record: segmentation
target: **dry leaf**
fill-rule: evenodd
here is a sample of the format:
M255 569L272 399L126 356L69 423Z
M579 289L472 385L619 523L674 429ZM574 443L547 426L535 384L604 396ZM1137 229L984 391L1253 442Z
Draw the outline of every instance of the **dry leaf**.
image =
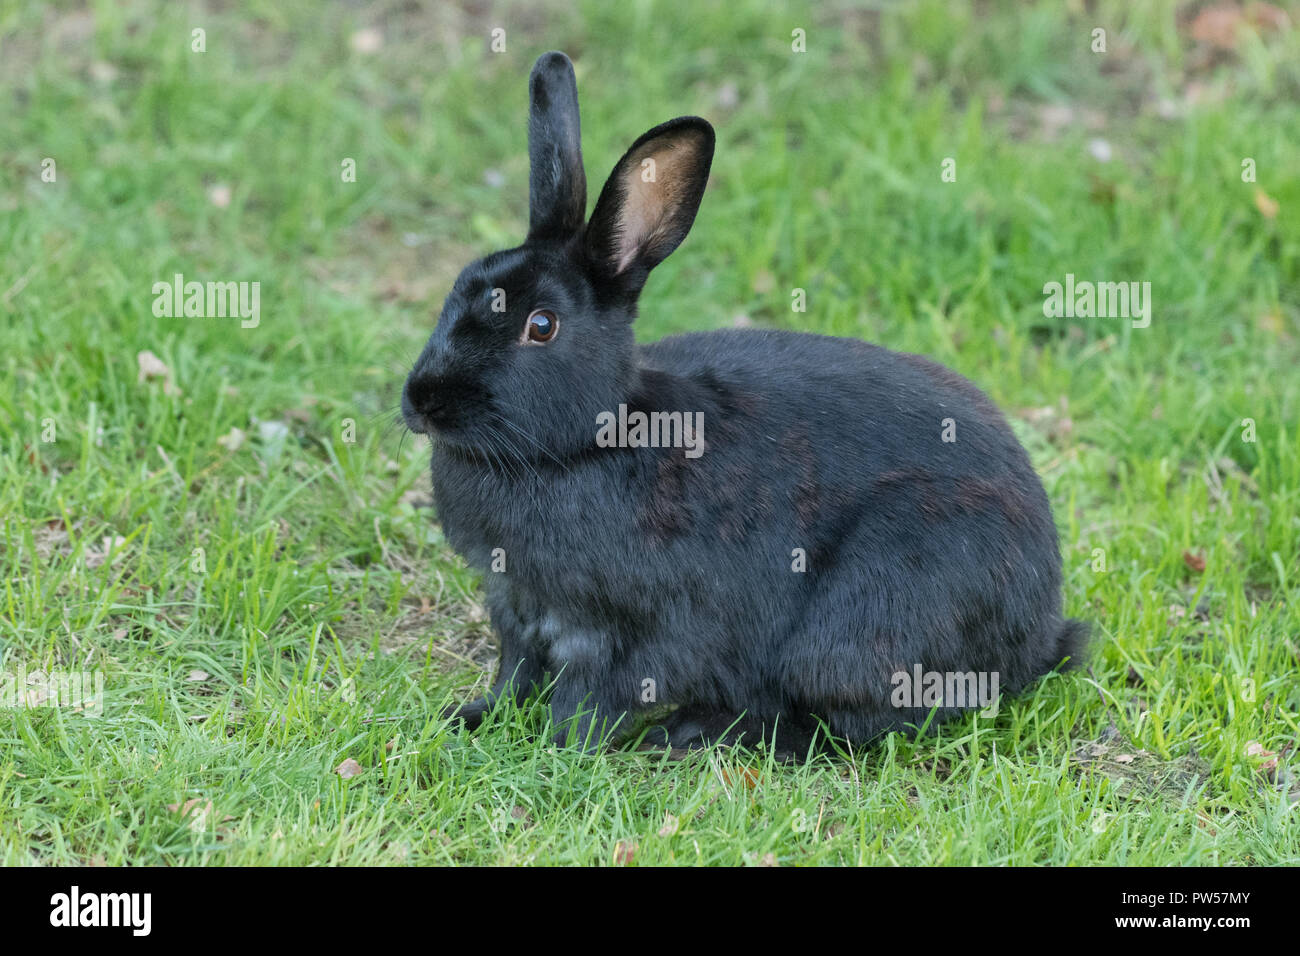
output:
M759 782L759 776L757 772L751 768L745 767L739 770L734 777L731 772L724 768L720 772L725 784L729 786L733 785L733 783L742 782L750 789L754 789Z
M232 192L231 187L225 184L215 184L208 189L208 197L213 206L220 208L226 208L230 205L232 197Z
M1204 8L1200 11L1190 25L1190 35L1196 42L1223 50L1235 50L1237 43L1237 31L1242 19L1242 11L1234 4L1225 3Z
M374 28L365 28L353 34L350 42L353 49L360 53L376 53L384 46L384 40L382 32Z
M1186 550L1183 553L1183 560L1187 567L1194 571L1199 573L1204 571L1206 567L1206 561L1203 555L1193 553Z
M174 382L171 370L151 351L145 350L137 353L138 373L137 383L142 384L157 379L162 379L164 386L164 394L171 396L179 396L181 392Z
M334 770L342 779L349 779L361 775L364 771L360 764L352 758L347 758Z
M1274 770L1277 766L1276 752L1270 751L1266 749L1256 741L1252 741L1247 744L1245 751L1246 755L1252 757L1266 757L1270 758L1257 766L1257 770L1268 771Z
M634 842L619 841L615 846L614 851L614 861L615 865L627 865L631 863L638 848L638 844Z
M1261 215L1267 219L1272 220L1277 217L1280 207L1278 202L1273 199L1260 188L1256 188L1254 195L1254 202Z
M117 534L103 537L98 548L88 548L85 558L85 564L87 568L97 568L103 565L111 553L112 559L111 564L116 565L124 555L123 550L125 539Z
M179 814L182 819L189 819L189 826L191 830L200 831L204 830L213 812L214 808L212 801L199 798L191 798L180 805L176 804L168 804L167 808L170 812Z
M773 852L769 852L762 857L759 865L763 867L775 867L779 865Z
M187 677L187 681L192 682L202 682L208 680L211 675L204 671L199 669L195 669L190 671Z
M187 815L192 807L199 803L200 798L191 798L182 805L176 803L168 804L167 809L171 812L180 812L184 815Z
M666 813L664 825L658 831L659 836L665 838L673 836L677 833L679 826L679 821L677 817Z
M230 452L234 452L241 448L245 442L247 437L246 433L242 430L236 427L232 427L230 431L225 435L218 438L217 443Z
M1261 30L1284 31L1290 28L1290 18L1284 10L1272 4L1264 2L1253 2L1246 9L1246 17L1255 26Z

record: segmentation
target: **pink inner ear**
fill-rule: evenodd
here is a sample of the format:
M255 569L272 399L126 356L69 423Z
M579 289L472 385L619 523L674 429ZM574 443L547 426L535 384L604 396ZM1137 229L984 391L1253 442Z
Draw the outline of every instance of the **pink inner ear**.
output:
M650 251L668 238L667 229L678 206L689 178L691 164L695 157L694 143L689 140L662 138L645 143L627 162L623 180L624 190L623 202L619 217L617 274L622 272L643 252Z

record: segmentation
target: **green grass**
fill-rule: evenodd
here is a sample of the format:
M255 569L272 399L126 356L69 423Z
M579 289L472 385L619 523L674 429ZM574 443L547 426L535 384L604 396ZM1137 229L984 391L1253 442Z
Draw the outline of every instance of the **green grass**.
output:
M1243 27L1233 51L1210 56L1172 4L953 3L778 5L762 0L718 4L442 5L423 13L390 1L369 12L300 2L188 5L131 2L0 6L0 674L42 667L104 674L103 716L50 708L0 710L0 861L8 864L613 863L635 845L632 864L1298 864L1300 794L1295 747L1300 699L1300 9L1289 31ZM989 720L971 717L843 759L783 767L742 751L584 756L548 745L542 708L502 711L472 736L459 736L435 714L491 677L492 647L476 579L447 547L427 503L427 447L391 426L401 383L457 270L476 255L520 241L526 221L525 82L533 58L558 47L577 60L591 192L638 133L675 114L701 113L719 129L713 179L691 238L649 281L638 337L748 322L858 337L936 358L974 379L1007 411L1044 478L1061 530L1068 612L1093 621L1097 647L1086 671L1047 679ZM155 318L151 285L180 271L187 279L261 282L261 321ZM1150 281L1153 321L1044 318L1042 287L1065 278ZM170 367L179 395L136 375L144 349ZM355 51L350 38L366 26L383 31L380 52ZM212 810L196 823L167 808L193 800ZM493 27L507 29L506 53L488 52ZM1107 28L1108 53L1088 49L1096 26ZM365 771L344 780L333 769L350 757ZM791 52L792 29L807 30L807 53ZM190 51L192 28L206 29L206 53ZM957 182L940 181L943 158L956 159ZM790 311L794 288L807 291L807 312ZM1255 160L1258 183L1242 182L1243 158ZM56 160L57 181L41 181L43 158ZM356 183L341 181L343 159L356 160Z

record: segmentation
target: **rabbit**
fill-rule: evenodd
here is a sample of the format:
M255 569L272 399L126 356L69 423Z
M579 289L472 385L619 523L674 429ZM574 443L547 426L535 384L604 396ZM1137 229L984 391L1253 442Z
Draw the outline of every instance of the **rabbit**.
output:
M538 58L529 80L529 227L523 245L484 257L461 271L402 390L402 415L409 429L430 436L434 503L448 541L483 576L490 621L501 643L497 678L483 697L443 713L475 729L495 703L547 691L555 743L589 749L639 733L656 745L687 749L715 743L770 746L783 755L811 755L836 742L862 744L985 704L901 686L922 674L992 676L1000 692L1014 692L1057 667L1077 663L1088 635L1085 623L1063 618L1058 538L1047 496L1023 448L994 404L968 380L933 361L854 340L777 330L733 329L679 335L638 347L632 334L640 295L651 271L683 242L704 196L716 140L706 120L685 115L648 130L618 160L588 219L575 74L567 56L553 51ZM635 427L658 412L657 427Z

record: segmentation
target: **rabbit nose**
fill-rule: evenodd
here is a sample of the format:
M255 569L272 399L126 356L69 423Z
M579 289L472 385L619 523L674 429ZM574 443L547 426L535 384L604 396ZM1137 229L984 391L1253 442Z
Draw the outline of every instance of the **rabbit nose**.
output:
M427 433L434 427L446 423L450 416L451 406L451 392L433 377L412 375L408 380L404 389L402 398L403 414L407 424L413 431Z

